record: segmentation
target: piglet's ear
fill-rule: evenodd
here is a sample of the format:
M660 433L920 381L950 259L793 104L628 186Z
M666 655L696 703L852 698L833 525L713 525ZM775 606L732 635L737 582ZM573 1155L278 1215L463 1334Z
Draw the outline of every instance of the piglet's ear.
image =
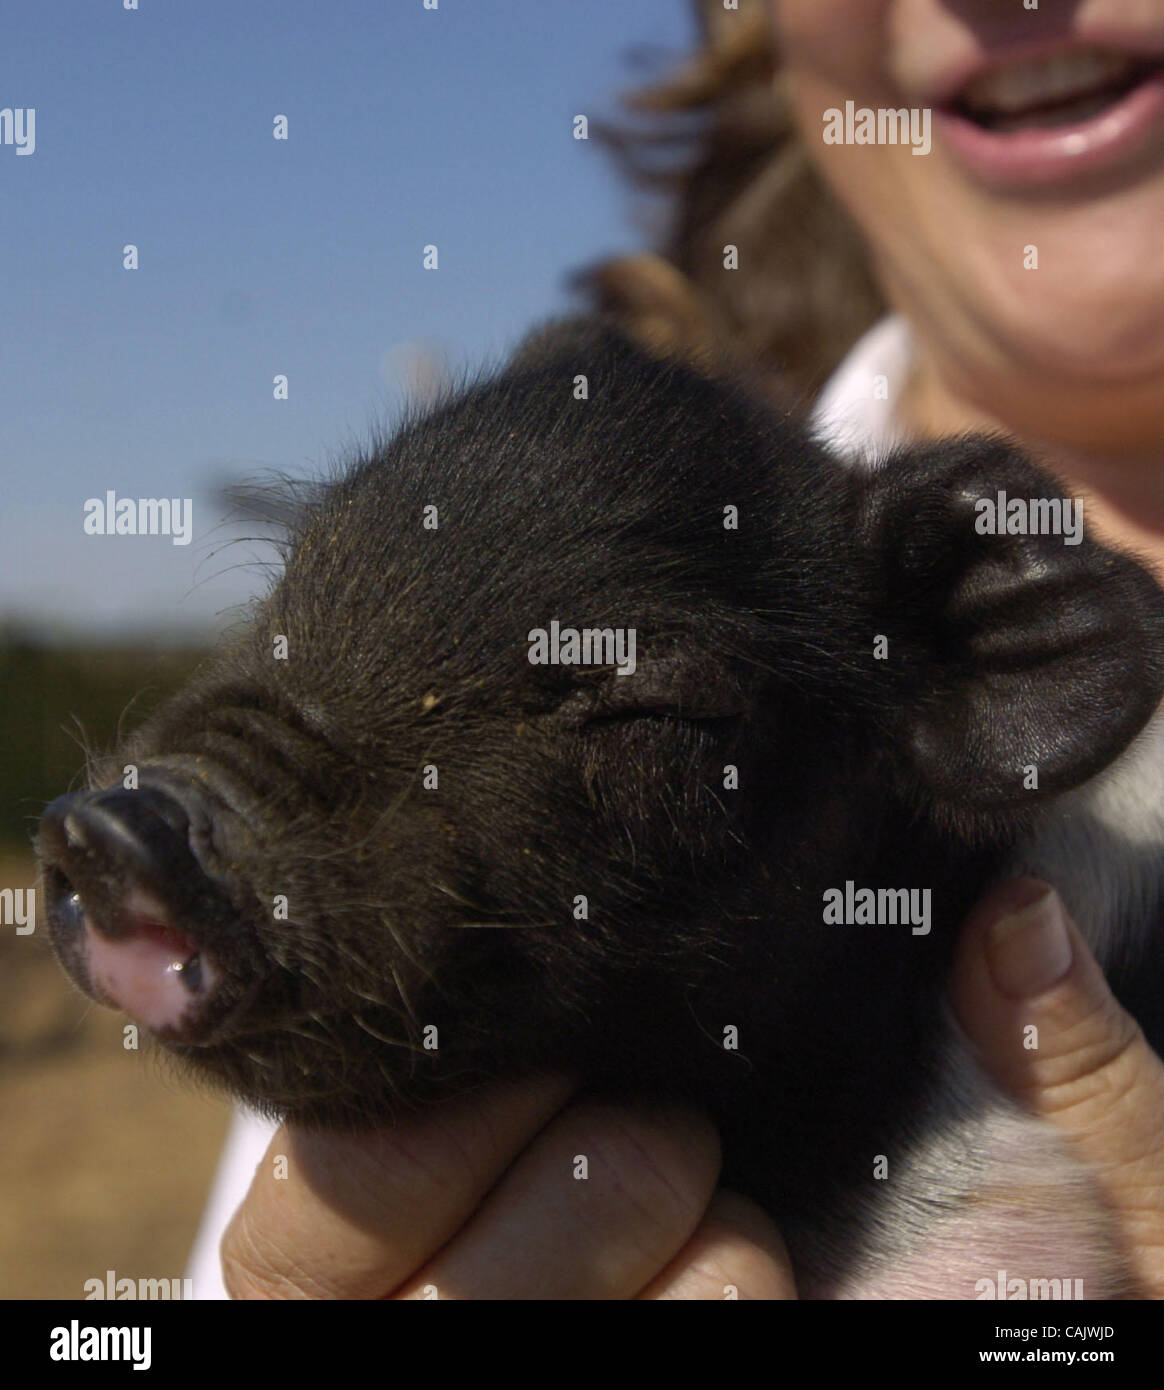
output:
M901 621L899 654L904 667L902 716L912 769L930 795L954 807L983 811L1021 808L1080 784L1111 762L1143 727L1164 696L1164 594L1145 570L1130 558L1105 549L1087 534L1081 504L1064 496L1048 477L1013 449L995 439L967 438L898 454L869 484L862 515L863 538L879 556L891 578L884 611ZM1020 533L1024 518L1039 534Z

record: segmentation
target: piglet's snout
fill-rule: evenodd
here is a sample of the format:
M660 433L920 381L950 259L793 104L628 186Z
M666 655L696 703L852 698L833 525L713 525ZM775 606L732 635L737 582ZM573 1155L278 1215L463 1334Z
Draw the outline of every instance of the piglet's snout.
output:
M57 798L45 811L37 840L42 862L42 886L53 946L73 981L92 998L122 1010L137 1022L161 1035L196 1042L217 1013L216 1002L222 992L223 972L199 925L200 917L214 918L220 897L191 850L189 809L166 791L153 786L131 791L119 787L103 791L74 793Z

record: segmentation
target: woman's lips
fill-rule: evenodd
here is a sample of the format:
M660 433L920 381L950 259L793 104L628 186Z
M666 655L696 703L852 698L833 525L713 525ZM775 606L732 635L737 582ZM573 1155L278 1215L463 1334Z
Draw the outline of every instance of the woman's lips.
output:
M1134 161L1151 150L1164 150L1164 68L1150 74L1104 109L1076 123L1060 125L1036 125L1008 130L987 128L959 111L948 107L934 110L934 132L958 161L981 181L998 188L1018 188L1031 185L1048 186L1111 169Z

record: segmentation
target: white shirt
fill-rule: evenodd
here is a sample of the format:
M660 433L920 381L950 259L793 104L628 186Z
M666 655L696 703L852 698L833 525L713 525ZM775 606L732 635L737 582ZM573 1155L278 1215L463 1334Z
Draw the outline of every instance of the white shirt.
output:
M906 320L893 314L880 320L854 345L821 391L811 416L813 430L826 446L859 466L872 467L902 438L894 424L894 406L906 379L912 353L911 338ZM187 1269L195 1300L226 1299L218 1255L220 1241L237 1207L241 1203L277 1126L238 1108L231 1124Z
M872 467L905 437L895 423L895 410L909 372L913 353L912 338L906 319L893 314L880 320L858 340L827 382L815 404L812 414L813 431L831 450L862 466Z

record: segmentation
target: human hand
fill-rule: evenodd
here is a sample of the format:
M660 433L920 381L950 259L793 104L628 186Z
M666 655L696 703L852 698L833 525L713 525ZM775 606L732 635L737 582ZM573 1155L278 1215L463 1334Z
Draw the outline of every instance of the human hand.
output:
M1164 1299L1164 1064L1148 1045L1138 1025L1116 1001L1077 927L1069 920L1057 896L1041 881L1025 877L1003 885L977 905L960 937L950 993L959 1020L995 1081L1018 1101L1056 1126L1088 1166L1120 1224L1133 1273L1143 1298ZM1038 1029L1038 1049L1023 1047L1023 1030L1033 1023Z
M787 1254L770 1220L752 1202L715 1188L720 1162L719 1141L709 1121L693 1113L637 1110L571 1099L569 1082L552 1079L498 1088L435 1109L402 1125L354 1135L308 1133L284 1126L277 1132L222 1243L225 1285L233 1298L723 1299L736 1289L739 1298L795 1298ZM588 1177L575 1178L577 1155L588 1158ZM275 1177L277 1155L286 1155L286 1177Z
M353 1136L307 1134L284 1127L278 1132L222 1244L227 1287L236 1298L481 1298L722 1298L734 1287L743 1298L795 1298L788 1257L773 1224L752 1202L714 1189L719 1167L719 1144L708 1122L695 1114L634 1111L592 1102L571 1102L568 1082L552 1080L485 1092L399 1127ZM1013 1097L1058 1126L1088 1164L1122 1223L1136 1276L1146 1297L1164 1298L1164 1065L1114 998L1078 930L1035 879L1004 884L976 907L961 934L951 988L952 1003L986 1068ZM1022 1047L1023 1029L1033 1023L1040 1029L1038 1050ZM591 1162L585 1181L572 1176L579 1153ZM273 1157L287 1154L287 1178L274 1177Z

